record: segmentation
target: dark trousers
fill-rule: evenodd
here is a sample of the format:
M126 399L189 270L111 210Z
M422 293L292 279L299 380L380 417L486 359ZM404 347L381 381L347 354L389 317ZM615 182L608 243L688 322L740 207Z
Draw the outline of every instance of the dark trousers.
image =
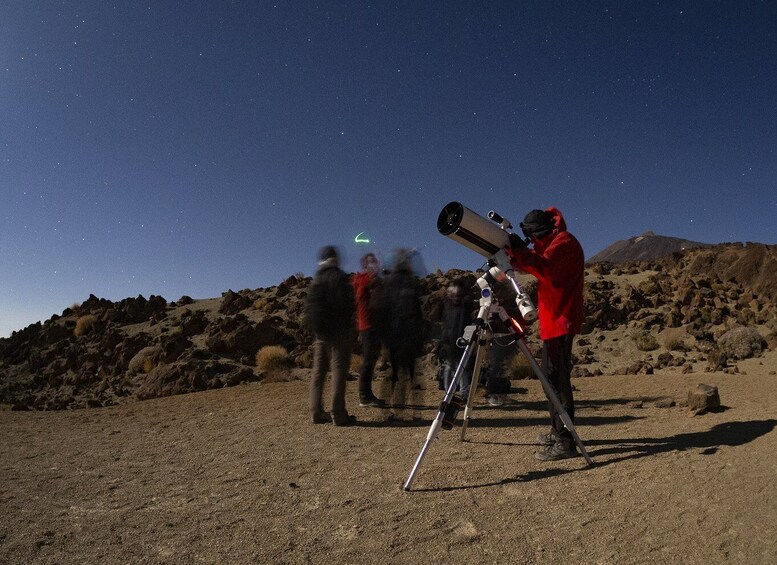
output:
M314 418L323 416L325 414L322 402L322 395L327 369L331 369L332 375L332 387L331 414L338 419L348 415L345 402L346 382L351 350L351 336L346 332L342 335L324 338L317 336L313 344L313 369L311 374L309 390L309 405L310 413Z
M489 364L487 372L486 388L489 394L506 394L510 392L511 385L509 378L505 377L506 373L505 365L510 357L512 350L495 343L489 348Z
M374 369L380 353L381 345L381 341L375 329L369 329L360 332L360 337L362 349L362 363L360 368L359 381L359 390L360 400L370 400L374 395L372 389L372 384Z
M557 393L564 409L574 424L574 403L571 379L572 362L571 357L573 335L566 335L543 341L542 358L542 364L549 381ZM569 447L574 446L573 436L565 427L556 409L550 401L548 403L552 429L557 436Z
M391 381L395 383L400 379L400 373L404 373L412 384L415 382L415 354L411 347L407 346L391 347L389 351L390 360L392 367Z

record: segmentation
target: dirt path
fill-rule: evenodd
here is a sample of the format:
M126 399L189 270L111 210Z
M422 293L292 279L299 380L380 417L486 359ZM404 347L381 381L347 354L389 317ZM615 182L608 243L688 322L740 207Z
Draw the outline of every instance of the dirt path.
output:
M458 441L458 430L442 433L424 461L411 493L400 489L420 449L441 396L431 381L423 396L422 422L386 423L380 411L357 408L356 383L348 383L348 404L363 423L354 429L310 424L306 416L306 382L256 384L101 409L40 413L0 412L0 563L428 563L442 560L463 563L777 563L777 421L776 376L767 374L777 363L774 351L769 357L751 361L744 375L704 374L577 378L577 427L597 465L587 469L582 458L547 464L534 461L531 440L548 427L545 406L537 381L513 381L515 405L500 408L478 405L465 444ZM666 396L681 401L699 381L718 386L726 411L693 417L682 407L656 408L650 402Z

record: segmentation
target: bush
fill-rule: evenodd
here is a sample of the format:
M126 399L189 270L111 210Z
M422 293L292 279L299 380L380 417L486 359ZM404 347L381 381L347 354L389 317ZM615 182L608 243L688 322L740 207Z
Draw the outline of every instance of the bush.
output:
M723 334L718 341L718 346L722 354L731 359L744 359L760 355L766 346L766 342L759 332L753 328L747 327L737 327Z
M655 279L652 277L646 280L645 280L638 284L637 289L640 293L646 296L652 296L659 293L661 289Z
M80 336L92 332L96 324L97 320L96 316L89 314L79 317L76 323L74 330L74 336Z
M256 355L256 365L261 370L270 373L275 373L289 369L292 365L291 359L287 351L283 346L277 345L269 345L261 348Z
M681 338L673 338L665 342L665 346L668 350L672 351L676 351L683 352L687 350L685 344Z
M157 345L144 347L130 359L128 366L128 370L130 374L145 373L150 373L156 365L163 353L161 347Z
M151 372L154 368L154 363L152 359L150 358L145 358L143 361L143 372L147 374Z
M654 335L648 330L642 330L633 334L632 337L637 347L641 351L651 351L658 349L659 345Z
M683 328L667 328L663 334L663 343L665 348L671 351L687 351L688 347L685 342L685 338L689 336Z

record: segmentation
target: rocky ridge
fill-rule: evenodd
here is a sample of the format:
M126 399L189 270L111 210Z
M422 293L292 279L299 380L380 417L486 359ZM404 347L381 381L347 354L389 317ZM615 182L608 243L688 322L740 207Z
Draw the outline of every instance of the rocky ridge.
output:
M0 339L0 404L16 409L56 409L94 407L222 387L274 377L257 365L257 353L265 346L280 345L288 352L292 366L276 379L306 378L310 366L312 337L304 326L303 309L310 277L291 276L275 287L224 292L220 298L194 300L185 296L172 303L159 296L129 298L116 302L91 296L80 305ZM758 244L729 244L690 250L650 262L600 263L588 265L585 284L586 324L575 345L575 377L662 372L738 371L737 361L777 346L777 246ZM435 351L440 331L439 319L446 288L455 277L464 277L474 284L477 273L453 270L420 279L427 330L420 370L428 378L435 376ZM512 304L508 289L496 289L503 304ZM530 332L528 342L534 352L540 347L535 332ZM527 277L524 284L531 295L535 292L535 284ZM358 356L359 344L354 338L354 353Z

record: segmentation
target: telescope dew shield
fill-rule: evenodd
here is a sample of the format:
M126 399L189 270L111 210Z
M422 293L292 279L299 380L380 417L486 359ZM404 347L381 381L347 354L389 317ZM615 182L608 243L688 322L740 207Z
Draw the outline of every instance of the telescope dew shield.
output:
M500 226L465 207L461 203L453 201L447 204L440 213L437 223L437 229L442 234L488 258L493 256L509 243L508 234Z

